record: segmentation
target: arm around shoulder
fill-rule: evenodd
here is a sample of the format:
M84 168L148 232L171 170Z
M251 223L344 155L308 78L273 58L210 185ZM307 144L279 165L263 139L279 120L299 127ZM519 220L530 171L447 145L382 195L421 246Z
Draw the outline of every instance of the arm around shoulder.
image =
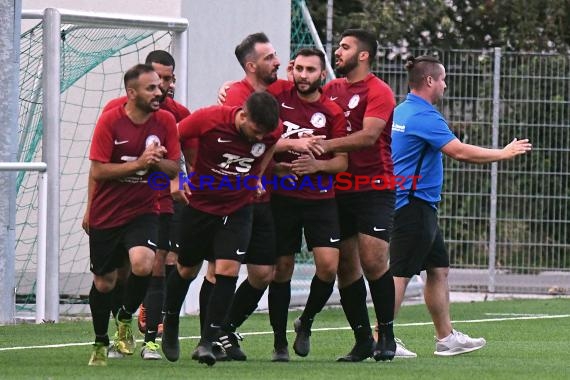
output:
M336 138L329 140L325 140L321 142L326 152L348 152L355 151L371 147L376 143L386 125L386 121L375 117L365 117L363 121L363 128L359 131L344 137Z

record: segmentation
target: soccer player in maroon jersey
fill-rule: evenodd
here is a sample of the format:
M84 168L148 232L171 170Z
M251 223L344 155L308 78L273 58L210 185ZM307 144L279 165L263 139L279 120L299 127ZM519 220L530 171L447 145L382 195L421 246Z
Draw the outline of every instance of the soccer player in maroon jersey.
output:
M168 188L157 192L160 210L159 221L159 234L153 271L147 294L139 309L138 326L141 333L145 334L141 357L146 360L154 360L161 359L158 346L155 342L156 336L161 333L162 327L159 323L161 319L161 315L165 286L165 278L175 268L178 239L176 234L178 215L174 216L176 206L179 215L181 203L174 203L170 189ZM171 54L163 50L156 50L149 53L145 59L145 63L152 66L160 79L160 89L162 93L159 100L160 108L171 113L174 117L177 123L191 113L187 108L173 99L168 93L174 89L174 77L175 61ZM120 274L114 293L115 292L113 313L120 306L122 301L120 295L123 291L124 282L128 273ZM112 100L107 103L102 112L105 112L118 106L123 106L127 101L127 97L123 96ZM187 155L195 155L195 141L188 141ZM119 358L123 356L112 346L109 351L109 358ZM181 170L183 170L184 163L181 163Z
M253 207L253 229L252 239L248 247L245 259L248 271L248 277L237 289L234 302L230 310L229 322L224 325L233 344L231 348L227 347L226 352L232 360L246 360L246 355L240 350L238 341L241 337L234 332L255 309L273 275L275 256L275 233L273 225L273 219L266 193L259 197L252 194L255 203ZM252 93L265 91L267 87L277 80L277 73L280 63L274 48L265 33L253 33L244 38L235 48L235 55L246 75L241 81L232 83L227 91L227 96L222 105L229 106L242 106ZM205 313L215 281L215 268L213 262L209 262L207 272L201 287L199 297L201 330L204 326ZM197 359L197 351L193 352L192 358Z
M240 266L248 248L252 225L252 192L257 189L257 181L249 177L246 184L242 183L244 177L253 176L260 177L273 154L275 144L282 132L279 128L278 105L270 94L254 92L246 101L244 107L215 106L199 110L181 122L179 126L181 141L191 138L199 138L199 154L190 180L191 194L188 205L183 212L178 270L173 272L167 280L163 340L163 352L168 360L177 361L179 356L179 313L190 283L197 275L203 260L215 261L215 280L206 311L201 340L197 348L197 361L212 365L217 361L211 347L214 341L228 342L220 328L230 306L235 289Z
M295 185L287 188L279 187L272 191L271 204L275 222L277 241L277 258L274 278L269 287L269 314L274 333L274 348L273 361L289 361L286 333L288 311L291 295L291 282L295 261L295 253L300 252L303 230L309 247L314 255L316 272L312 280L306 306L300 317L294 323L296 337L293 347L296 354L303 357L309 355L311 328L315 314L321 311L332 293L338 268L340 235L332 174L347 170L347 153L324 154L316 158L311 154L301 154L290 150L275 155L275 161L288 169L297 179ZM346 136L346 120L341 109L320 91L321 83L326 77L324 52L316 49L301 49L296 55L293 65L293 82L282 81L282 88L269 88L280 104L280 117L284 125L283 139L298 139L308 135L319 135L328 138L338 138Z
M349 189L342 191L337 189L336 195L339 211L341 231L340 260L338 274L338 283L342 307L355 335L356 343L351 351L338 361L360 361L372 356L377 360L393 360L396 349L393 331L394 307L394 281L388 266L388 243L393 220L395 196L393 190L374 190L371 180L374 176L393 176L393 166L390 149L392 117L395 101L393 93L388 85L370 72L371 64L375 60L377 45L375 37L369 32L358 29L349 29L344 32L338 48L335 52L337 72L346 76L327 83L322 91L342 108L348 121L348 137L321 141L326 152L349 152L348 174L365 180L356 181L354 177ZM368 282L375 311L379 324L379 339L375 349L366 306L366 289L362 271Z
M148 172L157 171L166 172L171 179L177 175L180 152L175 120L171 114L158 108L161 94L159 77L150 65L136 65L125 73L124 80L128 99L124 107L116 107L100 116L94 131L90 153L91 166L90 173L93 180L92 196L87 204L89 209L87 229L89 236L91 268L95 278L89 296L95 334L94 348L89 365L106 365L109 340L107 333L112 300L112 292L117 280L118 269L130 264L131 272L127 280L122 305L116 316L118 335L117 348L123 354L132 355L136 345L131 328L132 314L136 311L146 292L151 274L158 235L158 205L155 191L147 185Z
M259 301L273 277L276 253L275 240L275 233L269 195L270 189L266 189L267 191L260 196L255 196L253 200L253 221L252 234L245 258L247 264L248 276L240 285L237 290L227 317L222 327L232 345L225 344L225 348L228 358L235 360L246 360L247 356L242 351L239 344L241 337L235 330L256 310ZM280 63L274 48L264 33L254 33L246 37L241 43L236 46L235 54L245 73L245 77L240 81L231 83L227 91L223 104L230 106L241 106L253 92L262 92L276 85L279 89L283 82L288 85L287 81L277 81L277 71ZM200 321L203 326L204 314L202 310L206 309L215 279L213 263L209 263L207 272L200 291ZM311 137L293 140L278 140L276 150L295 150L299 152L306 152L315 147L319 138ZM271 176L271 165L266 172L266 176ZM193 352L192 358L197 359L197 351Z

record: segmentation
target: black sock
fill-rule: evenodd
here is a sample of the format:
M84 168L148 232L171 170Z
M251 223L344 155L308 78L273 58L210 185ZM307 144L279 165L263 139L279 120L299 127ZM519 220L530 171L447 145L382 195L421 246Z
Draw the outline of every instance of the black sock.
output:
M139 276L131 272L127 280L127 283L125 287L125 294L122 308L120 308L117 317L118 320L127 320L132 319L132 315L138 309L146 294L151 276Z
M205 320L208 306L212 291L214 287L214 283L210 282L204 275L204 279L199 293L199 312L200 328L200 332L202 332L205 326Z
M205 325L202 333L201 342L212 342L216 339L223 321L225 319L231 303L232 297L236 289L236 285L238 277L228 276L216 274L216 282L213 288L208 305L206 314Z
M281 348L288 345L286 334L288 312L291 296L291 281L280 283L272 281L269 286L268 302L270 322L274 333L274 348Z
M164 285L164 290L163 295L164 293L163 304L161 309L162 311L162 317L164 317L165 311L164 313L165 308L166 286L168 277L169 277L172 272L177 270L177 265L175 264L173 265L165 265L165 273L164 280L165 278Z
M364 278L362 277L350 285L339 290L341 304L347 320L354 332L356 340L367 339L373 335L370 326L370 321L366 304L366 297L367 293Z
M111 311L113 315L113 317L115 320L119 309L122 307L124 299L124 289L125 289L124 285L125 284L118 280L112 292L112 296Z
M223 330L229 332L233 332L256 310L258 303L265 291L265 289L258 289L252 286L246 278L238 288L235 294L229 311L228 316L223 325Z
M190 285L194 278L189 279L187 280L181 277L177 269L169 275L166 281L167 290L165 295L164 310L166 314L164 318L169 318L169 323L178 323L180 311Z
M92 322L94 330L96 343L102 343L107 347L109 344L108 329L110 312L112 301L112 292L108 293L102 293L97 290L93 282L89 295L89 301L92 317Z
M319 313L326 304L333 291L334 285L334 281L329 283L321 280L315 275L313 278L311 283L309 296L304 310L300 318L303 324L303 326L310 329L314 318L317 313Z
M146 324L147 330L145 333L145 342L151 341L154 342L156 338L158 327L161 317L162 306L164 301L164 287L165 279L161 276L152 276L147 291L144 302L146 309Z
M389 269L384 275L377 279L369 282L369 286L375 311L376 317L380 325L387 325L391 326L394 318L395 290L393 275Z
M177 266L178 265L174 264L172 265L165 265L165 278L169 278L168 277L174 270L176 270Z

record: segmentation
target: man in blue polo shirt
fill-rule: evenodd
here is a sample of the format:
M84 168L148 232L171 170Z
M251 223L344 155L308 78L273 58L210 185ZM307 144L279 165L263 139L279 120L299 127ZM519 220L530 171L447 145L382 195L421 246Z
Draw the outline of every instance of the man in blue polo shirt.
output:
M396 188L396 211L390 243L390 266L394 277L396 294L395 315L399 311L409 279L424 270L428 273L424 291L425 302L433 320L436 334L435 356L451 356L476 350L487 344L484 338L474 338L453 329L449 311L449 290L447 278L449 271L449 260L437 219L437 205L440 200L443 181L443 153L456 160L482 164L502 160L507 160L531 150L532 146L527 139L513 141L501 149L489 149L463 143L454 136L440 112L433 105L442 99L446 88L444 67L435 57L422 56L407 59L407 66L410 91L404 102L395 108L392 131L392 156L394 164L394 174L406 178L404 185Z

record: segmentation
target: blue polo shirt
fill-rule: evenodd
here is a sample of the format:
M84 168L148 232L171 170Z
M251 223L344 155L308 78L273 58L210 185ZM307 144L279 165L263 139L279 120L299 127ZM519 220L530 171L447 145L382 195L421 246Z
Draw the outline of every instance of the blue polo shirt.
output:
M392 157L394 164L394 174L397 178L405 178L401 186L396 185L396 210L409 203L408 197L412 188L413 180L422 152L426 149L419 172L413 196L429 202L435 209L441 198L441 192L443 181L443 166L441 148L451 141L456 138L449 128L444 118L436 108L421 97L409 93L404 101L395 108L393 116L392 137Z

